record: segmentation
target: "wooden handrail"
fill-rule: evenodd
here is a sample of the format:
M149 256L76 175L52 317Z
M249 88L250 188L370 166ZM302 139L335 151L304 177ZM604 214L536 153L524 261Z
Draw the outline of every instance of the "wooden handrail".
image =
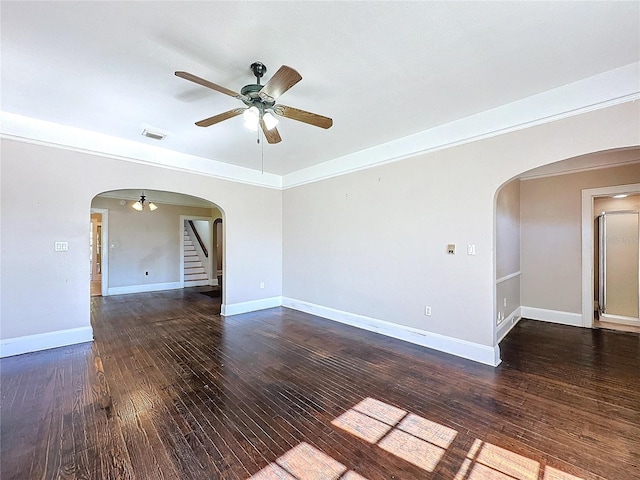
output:
M188 220L189 225L191 226L192 230L194 233L198 242L202 249L205 256L206 257L208 258L208 252L193 222L194 221Z

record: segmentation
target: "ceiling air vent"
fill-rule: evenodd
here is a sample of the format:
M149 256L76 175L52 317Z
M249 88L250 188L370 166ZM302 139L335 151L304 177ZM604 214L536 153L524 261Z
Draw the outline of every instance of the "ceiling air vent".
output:
M162 140L165 138L166 134L157 130L155 131L145 128L142 133L142 135L152 139L158 140Z

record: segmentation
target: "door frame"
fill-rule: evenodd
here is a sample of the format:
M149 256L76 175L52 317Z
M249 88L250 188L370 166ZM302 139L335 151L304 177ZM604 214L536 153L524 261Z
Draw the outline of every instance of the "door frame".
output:
M108 223L109 225L108 216L109 210L100 208L91 208L89 213L98 213L102 215L102 225L101 242L102 246L101 265L101 295L104 297L108 296L109 275L108 262L109 245L108 242Z
M184 222L189 220L196 221L207 221L209 224L209 238L212 244L213 236L213 224L214 220L213 217L208 217L188 215L180 215L179 232L180 243L179 254L180 284L181 288L184 288L184 233ZM209 266L209 273L208 284L213 286L217 285L217 274L213 275L213 256L211 253L207 258ZM212 251L212 245L209 246L209 251Z
M640 183L587 189L582 189L582 266L581 270L582 282L582 327L593 328L594 324L594 269L594 253L595 231L593 222L594 216L594 198L602 196L610 196L618 194L640 194Z

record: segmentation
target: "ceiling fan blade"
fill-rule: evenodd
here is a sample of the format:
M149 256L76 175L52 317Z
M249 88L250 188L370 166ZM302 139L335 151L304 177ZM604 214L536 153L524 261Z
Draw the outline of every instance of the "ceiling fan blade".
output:
M246 109L240 108L241 109L236 109L225 112L202 120L195 123L198 127L207 127L223 121L234 117L242 114Z
M209 88L224 94L237 98L241 99L245 96L240 94L225 87L221 86L209 81L194 75L187 72L180 71L176 71L175 75L179 77L190 81Z
M281 138L279 133L275 127L270 130L268 130L262 118L260 118L260 125L266 139L269 144L275 144L281 142Z
M326 129L330 128L333 124L333 120L330 118L295 108L283 105L276 105L273 109L275 113L281 116L319 127Z
M270 101L274 101L303 78L301 76L297 71L290 67L283 65L264 86L259 93L260 97L264 100Z

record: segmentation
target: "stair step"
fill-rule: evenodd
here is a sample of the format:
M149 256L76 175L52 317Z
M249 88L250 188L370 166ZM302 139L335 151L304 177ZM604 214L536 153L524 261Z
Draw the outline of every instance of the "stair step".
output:
M184 272L185 276L194 275L198 275L202 274L205 275L208 273L204 271L204 268L191 268L193 269L185 270Z
M184 280L186 281L205 280L209 279L206 273L199 273L197 274L185 274L184 276Z
M184 243L185 247L188 246L194 246L193 242L190 240L186 240L185 238Z
M185 251L189 251L194 250L195 252L195 246L192 245L188 246L190 245L185 245L184 248Z
M184 256L187 257L197 257L197 252L194 250L185 250L184 252Z

